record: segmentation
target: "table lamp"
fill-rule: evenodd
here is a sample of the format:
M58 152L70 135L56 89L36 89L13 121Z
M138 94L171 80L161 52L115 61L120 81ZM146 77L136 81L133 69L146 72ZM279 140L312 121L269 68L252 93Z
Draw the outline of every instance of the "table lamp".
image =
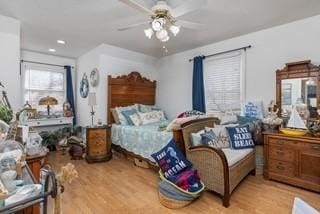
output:
M95 112L93 106L97 105L96 104L96 93L89 93L88 98L88 105L91 106L91 112L90 112L92 119L92 127L93 125L93 119Z
M48 97L41 98L39 101L39 105L46 105L47 107L47 112L49 118L50 115L50 105L57 105L58 103L57 99L53 97L47 96Z

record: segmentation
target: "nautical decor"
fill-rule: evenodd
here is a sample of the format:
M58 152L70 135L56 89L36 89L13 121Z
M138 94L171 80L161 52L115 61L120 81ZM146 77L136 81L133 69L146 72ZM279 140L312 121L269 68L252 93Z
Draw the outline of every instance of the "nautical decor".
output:
M82 79L80 83L80 94L82 98L86 98L88 96L89 90L89 84L86 73L84 73Z
M294 106L292 109L291 115L287 125L287 128L280 129L281 132L288 135L297 136L302 136L307 134L308 132L306 125L302 119L297 111L296 107Z

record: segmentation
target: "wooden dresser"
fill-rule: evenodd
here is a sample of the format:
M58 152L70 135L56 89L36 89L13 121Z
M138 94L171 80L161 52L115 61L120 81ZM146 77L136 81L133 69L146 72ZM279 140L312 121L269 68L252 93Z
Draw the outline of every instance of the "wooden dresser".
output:
M87 127L86 129L87 147L86 154L86 158L87 162L91 163L96 162L107 161L111 159L112 157L111 146L111 142L110 137L111 127L107 126L102 126L104 127Z
M320 192L320 138L310 137L306 136L302 137L292 137L279 133L274 133L266 132L264 135L264 158L265 162L264 175L265 179L270 179L297 186L317 192Z

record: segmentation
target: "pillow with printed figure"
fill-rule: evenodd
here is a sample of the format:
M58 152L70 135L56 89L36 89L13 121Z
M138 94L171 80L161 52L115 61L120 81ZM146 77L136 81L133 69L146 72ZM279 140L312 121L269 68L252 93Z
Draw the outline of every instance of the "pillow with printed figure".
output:
M262 101L249 101L245 103L244 102L242 109L242 115L240 115L248 118L252 118L263 119L263 106Z
M167 145L158 152L151 154L152 158L156 161L161 170L166 178L176 175L185 170L192 167L192 165L184 156L182 152L178 148L174 139L172 139Z
M141 121L141 125L144 125L159 122L166 120L166 119L165 115L163 111L150 111L152 112L148 112L144 113L138 112L139 117Z
M130 110L134 109L138 111L138 106L139 105L136 104L132 105L124 107L115 107L115 109L118 115L120 124L123 125L128 125L127 119L125 117L121 112L123 111Z
M214 125L216 126L212 128L208 127L205 127L205 131L207 132L211 131L214 133L215 137L215 143L216 147L221 148L229 148L230 146L230 144L229 135L227 131L227 127L235 127L239 125L237 124L229 124L227 125Z
M226 128L228 132L231 145L232 149L239 150L239 149L254 148L255 146L254 139L253 141L252 135L249 129L249 125L241 125L243 126L232 127L228 127Z

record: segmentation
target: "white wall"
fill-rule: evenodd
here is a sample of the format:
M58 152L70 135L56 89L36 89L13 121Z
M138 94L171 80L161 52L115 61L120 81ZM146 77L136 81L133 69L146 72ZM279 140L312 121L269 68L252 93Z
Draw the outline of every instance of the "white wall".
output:
M316 16L284 25L245 35L184 52L165 57L159 60L158 65L159 72L158 81L157 105L166 110L169 117L175 117L178 113L192 108L192 72L193 64L187 61L197 55L206 55L236 48L252 44L252 48L247 50L246 77L246 100L263 100L265 107L271 99L275 99L275 70L281 68L288 62L311 59L314 64L320 64L320 16Z
M77 110L78 125L86 126L91 124L91 118L90 114L91 108L88 104L88 98L82 98L79 94L79 83L85 71L88 77L93 68L98 68L100 75L99 85L96 87L90 87L90 92L96 92L97 100L97 105L95 108L96 113L95 114L94 121L95 125L99 119L105 124L107 121L107 76L110 75L115 76L127 74L133 71L139 71L144 76L153 80L157 80L156 63L156 59L152 57L135 52L112 46L104 44L94 49L82 56L78 58L77 65L77 87L76 92L78 97L77 101L78 111Z
M0 15L0 80L6 88L7 93L9 101L11 104L13 109L15 110L20 107L20 78L19 74L20 70L19 64L20 56L20 23L18 20L3 16Z

